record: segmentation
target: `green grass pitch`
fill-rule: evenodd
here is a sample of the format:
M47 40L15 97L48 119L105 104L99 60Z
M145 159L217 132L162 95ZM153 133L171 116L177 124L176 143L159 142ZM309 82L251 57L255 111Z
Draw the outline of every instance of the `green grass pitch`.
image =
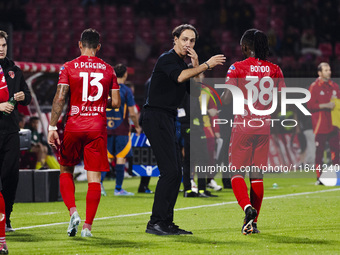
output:
M227 189L214 193L220 196L216 198L183 198L183 192L179 195L176 206L175 223L185 229L190 230L195 234L191 236L156 236L145 233L145 228L150 216L153 200L153 194L137 194L133 197L117 197L113 195L115 181L104 181L108 197L102 197L92 230L93 238L80 238L80 230L85 218L85 202L87 183L81 182L76 183L76 203L82 221L76 237L68 237L66 232L69 219L68 212L63 202L39 203L19 203L15 204L12 216L12 224L16 231L8 234L6 238L10 254L328 254L340 254L340 225L339 221L340 201L340 187L314 186L315 178L276 178L280 175L273 175L264 179L265 191L265 197L258 222L258 227L261 233L243 237L241 230L244 214L236 202L232 190ZM124 189L136 193L140 178L124 179ZM150 188L154 190L158 178L151 178ZM278 188L272 188L273 183L278 183ZM221 184L221 180L217 179L217 183Z

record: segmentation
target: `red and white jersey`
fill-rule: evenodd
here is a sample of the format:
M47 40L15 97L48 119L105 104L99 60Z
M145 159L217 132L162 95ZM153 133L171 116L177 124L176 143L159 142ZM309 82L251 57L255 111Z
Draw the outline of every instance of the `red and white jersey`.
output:
M283 86L285 87L284 77L282 71L279 66L265 60L261 60L250 57L242 61L236 62L230 66L227 75L226 84L239 87L243 93L245 101L244 109L245 109L244 115L236 115L234 119L234 123L246 123L244 124L233 124L233 132L241 132L247 134L270 134L270 130L271 122L265 119L270 119L270 115L256 115L249 110L248 103L248 90L252 90L253 107L257 110L268 110L272 107L273 93L273 88L276 87L279 92Z
M60 69L58 85L68 85L70 94L69 103L69 111L67 114L67 120L65 128L65 131L102 131L106 130L106 109L108 96L111 89L119 89L116 76L113 68L102 60L96 57L82 56L64 64Z
M9 93L6 80L5 81L5 77L2 68L0 64L0 103L7 102L9 99Z

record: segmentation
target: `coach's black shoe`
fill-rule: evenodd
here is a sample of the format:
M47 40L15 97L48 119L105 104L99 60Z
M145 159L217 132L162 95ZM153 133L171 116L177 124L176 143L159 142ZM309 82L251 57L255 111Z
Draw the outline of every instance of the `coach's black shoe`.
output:
M201 190L200 190L198 194L198 197L208 198L209 197L218 197L217 195L213 195L210 191L204 190L205 191Z
M2 243L0 243L0 254L8 254L8 250L6 242Z
M184 197L196 197L199 195L197 193L191 190L184 191L184 195L183 193Z
M12 228L11 223L12 222L8 221L7 220L5 228L5 232L14 232L15 230L16 229Z
M178 235L178 231L176 231L172 228L170 229L168 225L166 223L162 222L160 222L153 224L149 222L148 221L147 227L145 232L150 234L159 235Z
M180 229L179 226L174 223L172 223L167 227L170 229L174 232L178 234L176 235L191 235L194 234L190 231L187 231L183 229Z
M253 231L253 222L257 215L257 213L256 209L250 206L246 208L245 215L244 224L242 228L242 234L247 235L252 233Z
M253 231L253 232L251 233L256 234L260 233L260 232L257 227L257 223L255 222L252 223Z

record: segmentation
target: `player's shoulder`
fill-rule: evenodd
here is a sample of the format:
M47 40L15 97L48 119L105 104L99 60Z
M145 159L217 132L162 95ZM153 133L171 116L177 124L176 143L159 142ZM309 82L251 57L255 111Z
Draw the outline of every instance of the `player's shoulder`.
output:
M318 77L312 84L311 82L310 89L310 90L315 89L321 86L318 85L320 85Z

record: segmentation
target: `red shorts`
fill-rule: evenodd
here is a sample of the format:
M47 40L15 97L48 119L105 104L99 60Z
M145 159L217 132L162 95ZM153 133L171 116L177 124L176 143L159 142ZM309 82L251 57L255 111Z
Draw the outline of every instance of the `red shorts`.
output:
M98 131L88 132L69 132L65 131L63 140L60 147L59 163L64 166L73 166L78 165L83 155L84 157L84 166L85 170L90 171L95 171L100 172L109 171L109 166L107 154L107 133Z
M229 159L230 165L234 167L239 170L247 166L256 166L261 168L261 166L267 166L268 159L269 143L269 135L265 135L247 134L237 133L233 132L231 137L229 149Z

